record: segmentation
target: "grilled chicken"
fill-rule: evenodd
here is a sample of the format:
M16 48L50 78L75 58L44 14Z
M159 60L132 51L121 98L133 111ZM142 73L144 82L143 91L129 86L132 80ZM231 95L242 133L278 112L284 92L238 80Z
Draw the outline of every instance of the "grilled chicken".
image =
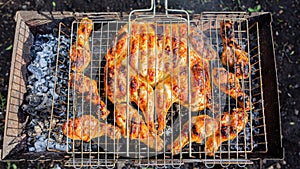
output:
M191 91L189 91L188 80L188 70L187 66L183 65L176 70L173 75L169 77L157 85L155 89L155 111L157 115L158 128L157 130L159 135L163 134L163 132L166 126L166 116L169 109L174 102L177 102L186 107L189 108L189 104L192 111L196 111L203 110L206 108L212 109L211 100L211 89L209 73L208 65L207 61L203 60L196 64L191 67L191 74L190 79ZM191 95L190 103L189 102L188 93L192 94Z
M229 72L224 68L214 68L212 72L213 80L214 85L218 87L221 91L229 95L233 98L236 99L239 106L247 111L253 108L251 106L251 101L248 95L242 91L242 89L240 85L239 80L234 74Z
M187 81L188 73L188 48L187 39L189 38L195 48L190 48L190 68L193 75L191 84L192 94L192 107L193 111L203 110L206 107L210 108L210 86L208 70L208 64L206 59L213 59L217 56L214 50L208 43L204 35L198 33L193 26L191 29L191 36L187 36L187 24L171 24L137 23L131 23L130 42L130 53L128 56L128 25L125 25L118 33L112 47L109 50L106 56L107 61L106 66L105 88L109 99L114 103L126 102L127 94L127 78L129 78L129 99L138 105L144 114L148 126L151 131L155 132L154 121L154 115L153 106L155 105L158 118L159 134L162 134L165 126L165 116L171 104L180 100L183 105L188 107L188 85ZM158 97L154 98L152 86L156 88ZM175 93L171 98L163 99L172 93ZM179 68L180 64L183 68ZM178 73L176 75L169 75Z
M148 83L138 76L135 70L129 68L130 73L128 78L129 82L129 93L127 93L127 78L128 68L126 65L127 60L125 59L122 63L118 65L113 69L109 68L106 74L107 78L104 79L104 84L107 95L110 101L116 104L123 103L127 101L127 95L129 95L129 102L135 102L137 106L141 109L144 115L146 124L148 125L151 132L156 132L154 121L154 103L153 97L154 92L152 87Z
M85 17L81 20L77 30L77 38L76 42L72 45L70 52L69 50L69 55L71 60L72 70L76 71L77 72L83 72L84 70L89 64L91 60L91 55L90 48L88 40L91 32L93 28L93 24L91 20Z
M219 148L222 142L229 140L231 140L237 137L239 132L241 132L244 128L248 121L248 115L244 109L240 108L236 109L233 109L232 112L225 112L221 115L219 115L216 119L220 121L220 127L215 134L215 135L210 136L206 141L205 147L205 151L209 156L213 156L214 154Z
M215 119L210 117L206 115L201 115L193 117L192 116L191 123L191 128L189 128L189 121L188 121L183 125L181 133L174 141L172 145L171 151L173 155L180 153L181 149L185 146L190 142L192 142L201 143L205 138L215 134L219 127L219 123ZM191 140L189 140L189 132L191 132Z
M220 30L224 48L222 53L221 60L222 64L227 68L229 68L229 70L234 70L235 73L237 78L241 79L243 78L247 78L250 74L249 61L248 57L248 53L243 50L242 48L236 41L233 28L234 24L233 21L222 21L220 24Z
M77 118L71 119L69 119L69 121L64 123L62 127L62 130L65 135L74 140L82 140L88 143L91 139L103 136L107 136L112 139L120 139L121 137L121 130L117 127L110 124L106 124L99 121L94 116L90 115L81 115L83 116Z
M85 76L81 73L70 73L70 78L69 83L70 87L74 89L77 92L84 95L84 96L86 100L91 102L94 105L99 107L99 111L97 111L97 114L99 114L100 118L105 119L109 114L110 113L109 110L107 110L106 104L102 101L99 95L99 93L97 85L97 81L93 80L86 76Z
M117 104L115 110L115 118L116 124L120 127L122 135L125 137L129 136L130 139L135 140L135 139L140 141L147 145L151 148L157 151L161 151L163 149L164 145L164 144L163 140L154 133L150 131L148 127L144 121L142 116L141 116L137 110L130 105L129 105L125 103L123 104Z
M128 56L130 66L134 70L142 77L153 87L165 78L179 65L184 62L187 62L187 39L189 38L193 47L191 51L194 53L191 57L191 63L198 58L213 59L216 57L216 52L211 46L205 36L196 31L195 27L191 27L190 32L191 30L190 36L187 35L187 24L157 24L149 22L133 22L131 25L131 32L128 33L128 25L124 25L119 31L113 43L106 56L107 64L108 68L113 68L120 63ZM130 54L127 54L128 50L128 34L130 35Z

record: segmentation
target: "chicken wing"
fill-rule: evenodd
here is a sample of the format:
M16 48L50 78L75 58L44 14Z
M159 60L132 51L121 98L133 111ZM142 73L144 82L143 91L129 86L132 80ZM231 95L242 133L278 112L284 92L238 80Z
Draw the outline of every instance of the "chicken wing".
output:
M210 117L206 115L201 115L193 117L192 116L191 123L191 128L189 128L189 121L188 121L183 125L181 133L174 141L171 148L172 155L174 155L180 153L181 149L185 146L190 142L192 142L201 143L205 138L215 134L219 127L219 123L215 119ZM191 131L191 140L189 140L189 134Z
M91 32L93 28L93 25L92 20L89 19L85 17L81 20L77 30L77 38L76 42L72 45L70 52L69 50L69 54L71 61L72 70L73 70L77 72L83 72L83 71L89 64L91 60L91 55L90 48L88 40Z
M219 148L222 142L236 138L238 135L238 133L242 131L246 125L248 121L248 115L244 109L240 108L236 109L233 109L232 112L225 112L221 115L219 115L216 119L220 121L220 127L215 134L209 137L206 141L205 147L205 151L209 156L213 156L214 154Z
M74 140L82 140L88 143L91 139L103 136L107 136L111 138L112 139L120 139L121 137L121 130L117 127L110 124L106 124L99 121L94 116L90 115L81 115L83 116L77 118L69 119L69 121L64 123L62 127L63 134Z
M248 95L242 91L242 89L240 85L239 80L234 74L229 72L224 68L214 68L212 72L213 80L214 85L218 87L221 91L229 95L233 98L237 100L238 105L243 108L247 111L253 108L251 106L251 101Z
M134 140L136 139L144 143L144 144L157 151L161 151L163 149L164 145L164 144L163 140L154 133L150 131L148 127L144 121L142 116L141 116L137 110L130 105L124 104L117 104L115 110L115 118L116 124L120 127L122 135L127 138L127 131L129 135L129 138ZM128 128L126 127L128 124Z
M249 61L248 57L248 53L243 50L241 46L237 44L234 33L233 28L234 23L231 21L222 21L220 24L220 30L224 48L222 53L221 60L222 64L230 69L234 69L237 78L241 79L243 78L247 78L250 74Z
M97 81L93 80L86 76L85 76L81 73L70 73L70 77L69 82L70 87L74 89L79 93L84 94L86 100L89 101L95 105L99 107L99 111L97 111L97 114L99 114L100 118L105 119L109 114L110 113L109 110L107 110L106 104L102 101L99 95L99 91L97 85Z

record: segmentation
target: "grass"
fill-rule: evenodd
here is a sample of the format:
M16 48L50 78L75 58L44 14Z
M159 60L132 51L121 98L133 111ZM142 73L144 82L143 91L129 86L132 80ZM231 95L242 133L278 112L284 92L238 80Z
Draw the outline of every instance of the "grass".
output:
M250 12L260 12L261 10L261 5L258 5L253 8L250 8L249 6L248 10Z
M17 169L17 165L15 163L7 162L7 169Z

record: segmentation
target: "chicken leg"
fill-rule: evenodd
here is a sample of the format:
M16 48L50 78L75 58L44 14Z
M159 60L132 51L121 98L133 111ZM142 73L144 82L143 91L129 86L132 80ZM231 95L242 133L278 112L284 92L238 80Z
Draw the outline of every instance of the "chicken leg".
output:
M173 143L173 145L171 149L172 155L174 155L180 153L181 149L185 146L190 142L192 142L201 143L205 138L215 134L215 133L219 127L217 120L206 115L200 115L198 116L192 117L191 122L191 128L189 128L189 121L188 121L183 125L181 133L176 139ZM189 132L191 132L191 140L189 140Z
M116 124L120 127L122 135L125 137L129 136L128 137L133 140L137 139L138 140L149 146L151 148L157 151L161 151L163 149L164 145L164 144L163 140L154 133L150 131L148 127L144 121L143 118L136 109L134 109L131 105L127 105L126 103L122 104L117 104L115 110L115 112ZM127 127L128 124L128 129Z
M83 72L84 70L89 64L91 60L91 53L89 44L88 40L90 35L93 28L93 25L92 20L91 20L86 17L81 20L77 30L77 38L76 42L72 45L70 52L69 50L69 54L71 61L72 70L73 70L77 72Z
M88 143L91 139L103 136L107 136L114 140L115 139L120 139L121 137L121 130L117 127L110 124L106 124L99 121L94 116L90 115L81 115L83 116L77 118L71 119L69 119L69 121L64 123L62 127L63 134L74 140L82 140Z
M208 138L205 145L205 152L207 152L209 156L213 156L214 154L219 148L222 142L236 138L238 135L238 133L242 131L246 125L248 121L248 115L244 109L240 108L236 109L233 109L232 112L225 112L221 115L219 115L216 119L220 121L220 129L218 129L216 133Z

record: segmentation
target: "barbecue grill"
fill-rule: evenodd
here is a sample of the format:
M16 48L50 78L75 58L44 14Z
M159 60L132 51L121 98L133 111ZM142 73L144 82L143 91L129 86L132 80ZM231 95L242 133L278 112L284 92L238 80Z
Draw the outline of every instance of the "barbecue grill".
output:
M2 157L3 160L64 160L66 166L98 166L111 168L128 164L136 166L166 166L179 167L185 164L203 163L208 167L213 167L216 163L226 167L231 164L237 164L242 167L256 159L283 159L283 149L281 139L281 127L278 96L276 68L271 28L272 19L270 13L220 12L206 12L191 15L183 10L168 9L166 1L165 13L157 13L155 4L153 0L150 9L135 10L128 14L112 13L38 13L31 11L21 11L16 14L17 23L12 60L9 90L7 102L7 109ZM154 23L166 26L171 24L175 25L186 24L188 35L192 26L200 34L201 38L205 38L205 44L209 45L217 52L217 57L209 62L210 70L223 67L220 58L223 47L220 32L220 21L234 21L234 31L237 42L248 54L251 75L247 78L240 80L241 88L251 99L252 110L246 111L249 117L246 125L234 140L224 141L214 156L208 156L204 149L204 144L190 142L178 155L172 155L167 147L172 144L176 137L181 137L182 124L188 122L191 129L191 118L202 113L217 119L217 114L206 109L195 112L191 110L191 106L183 106L179 103L175 103L168 111L167 126L161 138L165 144L163 150L158 152L148 147L138 139L132 141L130 138L112 139L107 136L98 137L86 142L79 140L72 140L65 136L61 137L63 123L68 122L73 118L83 115L92 115L104 123L111 124L116 127L114 114L116 105L109 100L104 90L106 62L105 57L112 44L117 41L116 35L121 28L128 23L128 33L133 23ZM26 66L30 61L29 56L34 37L38 33L53 33L58 35L58 41L55 71L55 87L60 98L66 98L57 102L53 97L49 118L51 122L48 129L48 139L47 150L42 152L29 152L21 148L25 140L24 129L30 117L23 117L20 108L23 102L26 91L27 70ZM93 30L88 41L91 49L91 62L82 74L96 81L99 88L99 93L111 114L104 121L97 116L95 107L73 88L68 85L59 84L60 79L70 80L70 73L73 72L69 57L65 52L72 51L71 46L67 49L62 44L64 38L69 39L71 45L76 42L77 30L83 17L87 17L93 21ZM212 85L212 103L221 111L228 111L239 104ZM191 92L190 78L192 73L188 71L186 82ZM66 146L62 149L58 149L52 145L58 143ZM190 60L191 45L187 45L188 60ZM127 90L126 104L131 105L129 98L129 90ZM188 94L188 102L191 103L191 94ZM135 104L134 108L138 111L140 106ZM131 120L127 119L126 128ZM128 43L128 53L130 53L130 48ZM129 117L127 108L126 117ZM188 43L190 39L186 37Z

